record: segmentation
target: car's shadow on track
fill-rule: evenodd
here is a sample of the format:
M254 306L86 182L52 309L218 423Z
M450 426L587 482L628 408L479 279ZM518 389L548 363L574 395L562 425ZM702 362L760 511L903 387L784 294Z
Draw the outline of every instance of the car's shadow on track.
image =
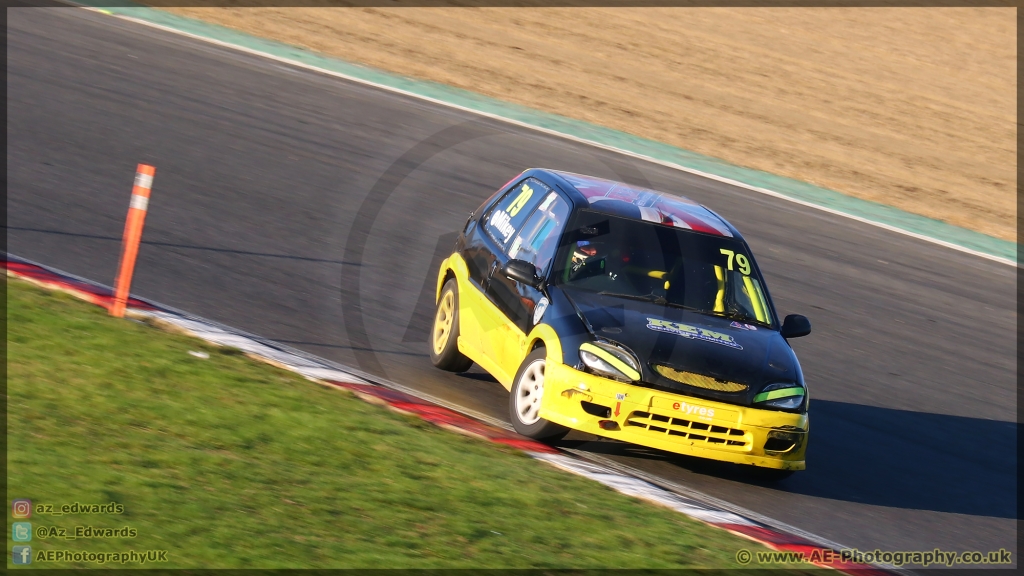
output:
M663 461L698 474L760 485L773 490L871 505L1016 519L1017 423L898 410L816 399L813 403L813 423L807 457L808 468L779 483L757 481L738 466L679 455L617 442L572 440L573 436L556 444L599 454Z
M481 372L475 372L471 371L467 372L457 373L456 376L462 378L483 382L492 383L501 386L493 376L488 373L480 371Z

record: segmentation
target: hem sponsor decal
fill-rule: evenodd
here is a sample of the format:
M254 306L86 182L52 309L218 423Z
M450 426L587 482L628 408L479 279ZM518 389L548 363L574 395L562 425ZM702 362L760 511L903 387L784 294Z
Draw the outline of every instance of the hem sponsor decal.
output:
M648 321L647 328L656 331L673 334L690 339L701 340L734 348L741 351L744 348L733 338L727 334L702 328L676 322L648 317Z

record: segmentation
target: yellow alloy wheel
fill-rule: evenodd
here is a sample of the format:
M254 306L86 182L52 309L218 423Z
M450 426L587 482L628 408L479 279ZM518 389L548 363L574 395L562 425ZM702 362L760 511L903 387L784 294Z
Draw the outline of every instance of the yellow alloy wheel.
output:
M441 355L447 344L450 336L453 323L455 308L454 301L454 293L449 290L444 293L435 315L432 344L435 355Z
M544 391L544 375L546 363L544 359L537 359L529 365L523 373L514 393L514 407L521 423L527 426L534 425L540 420L539 411Z

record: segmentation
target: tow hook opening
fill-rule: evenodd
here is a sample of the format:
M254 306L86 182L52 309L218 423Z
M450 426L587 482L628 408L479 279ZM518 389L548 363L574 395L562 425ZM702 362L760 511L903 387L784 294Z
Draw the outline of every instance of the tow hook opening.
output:
M598 423L599 427L605 430L619 430L620 428L617 422L610 420L600 420Z
M598 404L587 401L581 401L581 408L587 413L591 415L603 418L609 418L611 415L611 408Z
M804 434L801 432L796 432L785 430L772 430L768 432L767 439L764 446L764 450L767 455L780 455L792 451L798 447L803 440Z

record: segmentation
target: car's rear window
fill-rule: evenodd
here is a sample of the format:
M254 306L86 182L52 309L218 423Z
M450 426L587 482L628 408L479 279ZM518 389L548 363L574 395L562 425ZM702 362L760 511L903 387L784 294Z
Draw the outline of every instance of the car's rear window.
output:
M483 227L487 234L504 249L508 246L537 206L548 197L551 192L549 187L535 178L527 178L504 195L485 216Z

